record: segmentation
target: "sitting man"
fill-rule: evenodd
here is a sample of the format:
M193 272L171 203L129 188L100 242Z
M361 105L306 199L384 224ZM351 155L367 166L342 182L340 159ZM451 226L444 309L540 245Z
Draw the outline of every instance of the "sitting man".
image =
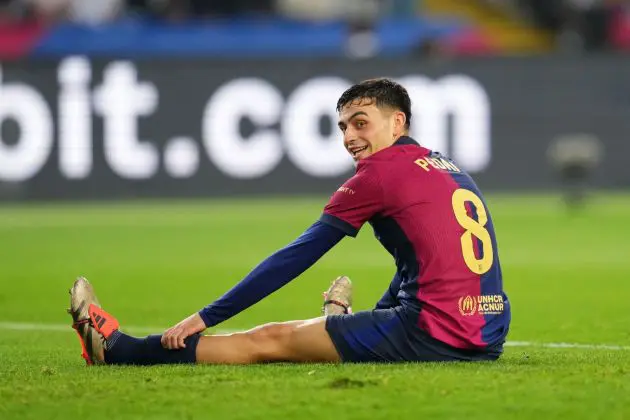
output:
M351 86L339 99L337 107L344 146L356 162L356 173L334 193L317 221L292 243L266 259L221 298L159 335L137 338L124 334L115 318L101 308L90 284L83 278L78 279L71 290L71 313L88 364L131 364L144 365L178 363L243 364L280 361L297 362L399 362L496 360L502 353L510 322L510 305L503 288L496 237L489 211L474 181L451 160L420 145L408 136L411 114L411 101L405 88L389 79L373 79ZM394 259L397 271L383 296L373 310L350 313L351 283L347 277L339 277L326 293L323 316L311 319L268 324L243 332L219 335L200 335L202 331L234 316L280 288L301 274L346 236L354 237L365 222L370 222L377 238Z

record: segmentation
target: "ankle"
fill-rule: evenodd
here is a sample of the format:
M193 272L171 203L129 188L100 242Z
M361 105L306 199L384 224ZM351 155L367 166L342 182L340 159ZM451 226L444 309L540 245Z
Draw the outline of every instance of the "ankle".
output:
M326 300L324 303L324 315L339 315L351 313L349 311L349 307L341 302L334 300Z

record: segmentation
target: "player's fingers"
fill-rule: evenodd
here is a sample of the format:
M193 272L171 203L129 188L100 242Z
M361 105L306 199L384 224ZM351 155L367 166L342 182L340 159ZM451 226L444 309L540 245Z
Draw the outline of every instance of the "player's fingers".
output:
M178 329L176 333L173 336L171 342L171 349L173 349L174 350L179 348L179 341L182 334L183 333L181 329Z
M175 348L176 338L177 332L175 331L168 337L167 348L172 350L173 349Z
M161 339L161 343L164 348L171 349L178 349L186 347L184 341L188 335L183 327L176 326L169 329L163 334Z
M168 330L166 330L162 335L161 339L161 343L162 347L166 348L167 347L168 339L170 333L170 329Z
M165 332L162 337L161 342L164 348L169 348L170 342L176 330L174 326Z
M165 333L163 337L164 342L163 347L170 349L172 345L173 335L175 334L175 330L176 329L172 328Z
M180 349L185 348L185 344L184 341L188 334L186 330L187 329L181 328L176 337L175 344L175 349Z
M161 342L163 348L168 348L169 335L170 335L169 331L168 331L164 333L162 337Z
M172 349L180 349L184 347L184 340L186 336L185 332L180 330L173 338Z

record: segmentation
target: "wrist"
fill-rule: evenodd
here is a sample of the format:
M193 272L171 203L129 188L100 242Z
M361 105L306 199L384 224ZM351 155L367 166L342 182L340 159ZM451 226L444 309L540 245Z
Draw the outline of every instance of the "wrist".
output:
M200 319L201 319L201 323L203 324L203 329L208 328L211 326L211 322L209 318L205 312L203 311L205 310L202 310L197 313L197 314Z

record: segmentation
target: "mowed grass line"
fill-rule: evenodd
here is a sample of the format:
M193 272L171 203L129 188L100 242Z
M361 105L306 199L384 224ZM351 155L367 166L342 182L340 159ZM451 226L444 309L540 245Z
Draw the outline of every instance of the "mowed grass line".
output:
M268 418L287 415L293 418L390 418L406 416L438 418L530 418L534 416L561 418L628 418L630 414L630 351L526 348L507 348L505 357L496 364L354 365L273 365L238 367L213 366L113 367L86 369L81 362L77 340L71 333L2 331L0 335L0 418L68 418L88 415L92 418ZM168 326L216 298L246 274L257 262L292 240L317 218L326 198L301 198L297 199L59 204L0 207L0 321L47 323L67 323L68 288L76 275L85 274L95 285L104 306L116 314L123 324ZM625 228L630 210L630 195L598 195L581 213L568 214L555 196L487 196L499 238L499 252L514 316L510 340L523 341L630 345L630 314L628 308L630 261L630 247ZM367 225L357 239L345 239L316 265L284 289L219 327L228 329L247 328L262 322L318 316L320 297L330 280L343 272L355 280L357 309L369 309L382 293L394 273L391 258L379 247Z

